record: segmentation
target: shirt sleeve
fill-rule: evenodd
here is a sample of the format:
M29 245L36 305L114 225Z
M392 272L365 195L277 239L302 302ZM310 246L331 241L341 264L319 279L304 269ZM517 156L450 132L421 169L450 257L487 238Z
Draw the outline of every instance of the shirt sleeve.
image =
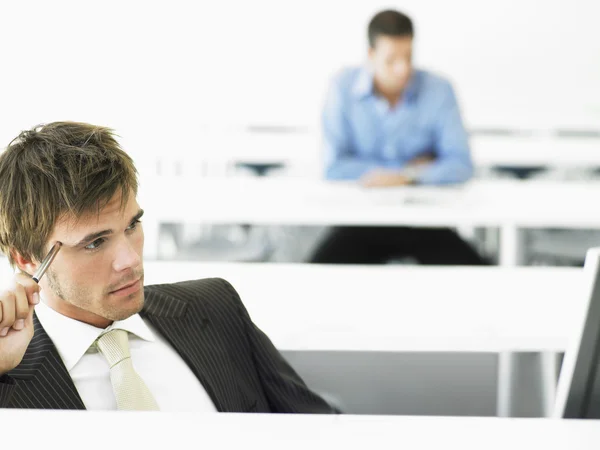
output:
M434 147L437 158L435 162L425 168L415 179L418 184L433 185L458 183L465 182L473 176L473 165L471 157L467 133L464 127L454 90L448 82L444 87L442 101L436 116L434 128Z
M344 85L344 77L338 76L333 81L327 94L322 117L323 141L325 156L325 178L329 180L355 180L378 166L375 161L359 157L353 147L351 137L351 130L345 113L346 107L345 96L349 87Z

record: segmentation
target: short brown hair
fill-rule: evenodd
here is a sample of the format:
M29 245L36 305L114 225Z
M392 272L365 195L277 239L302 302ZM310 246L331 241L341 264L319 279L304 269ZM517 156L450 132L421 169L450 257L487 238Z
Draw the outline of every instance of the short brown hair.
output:
M26 259L42 261L44 254L44 247L53 230L56 223L63 216L78 218L87 213L101 210L120 189L122 202L126 201L131 190L137 194L137 173L133 161L122 149L116 140L113 130L105 127L73 122L54 122L21 132L8 146L0 156L0 251L6 255L14 268L15 262L11 251L16 251Z
M371 48L375 48L377 38L380 36L406 37L414 37L414 29L412 21L407 15L395 10L385 10L376 14L369 23L367 32L368 36L369 45Z

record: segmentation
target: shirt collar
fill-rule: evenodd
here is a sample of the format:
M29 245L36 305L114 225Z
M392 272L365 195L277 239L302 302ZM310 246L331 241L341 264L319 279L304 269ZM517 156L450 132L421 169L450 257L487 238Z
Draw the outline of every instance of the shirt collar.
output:
M372 70L367 66L363 66L360 70L352 86L352 93L359 99L363 99L374 94L374 78ZM415 101L418 93L420 75L420 71L414 69L413 72L405 90L404 99L410 102Z
M361 99L372 95L374 91L373 74L371 69L367 67L362 67L359 72L356 78L352 87L352 92L357 98Z
M116 321L105 329L99 328L93 326L62 315L51 308L42 301L37 305L35 310L40 323L56 347L59 354L68 371L71 371L100 335L114 329L121 329L127 331L144 340L152 342L155 338L153 333L140 316L136 314L122 321Z

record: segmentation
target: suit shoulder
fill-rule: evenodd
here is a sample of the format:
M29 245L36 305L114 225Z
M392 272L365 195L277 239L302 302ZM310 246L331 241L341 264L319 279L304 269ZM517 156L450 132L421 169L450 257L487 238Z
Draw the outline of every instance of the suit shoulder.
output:
M158 299L166 297L170 298L174 307L176 303L182 303L187 306L192 305L201 305L205 307L215 306L219 308L238 308L240 302L238 294L231 284L225 280L220 278L208 278L204 279L190 280L175 283L145 286L145 290L148 304L150 308Z

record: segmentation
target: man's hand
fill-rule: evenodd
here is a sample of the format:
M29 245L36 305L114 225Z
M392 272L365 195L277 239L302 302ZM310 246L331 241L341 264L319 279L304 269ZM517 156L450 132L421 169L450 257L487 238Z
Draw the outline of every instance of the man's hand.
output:
M427 153L409 161L406 165L404 169L395 170L387 169L377 169L367 173L360 180L361 184L366 187L392 187L405 186L410 184L414 184L414 178L421 170L420 168L430 164L436 160L435 154Z
M426 165L433 163L436 159L436 158L435 154L431 153L426 153L419 156L417 157L407 163L407 166L412 167L416 167Z
M393 187L404 186L412 184L413 182L410 178L405 175L403 175L401 171L395 171L380 169L365 174L360 181L363 186L368 187Z
M30 276L23 274L17 274L10 287L0 293L0 376L19 365L33 336L33 317L34 305L39 304L39 286Z

